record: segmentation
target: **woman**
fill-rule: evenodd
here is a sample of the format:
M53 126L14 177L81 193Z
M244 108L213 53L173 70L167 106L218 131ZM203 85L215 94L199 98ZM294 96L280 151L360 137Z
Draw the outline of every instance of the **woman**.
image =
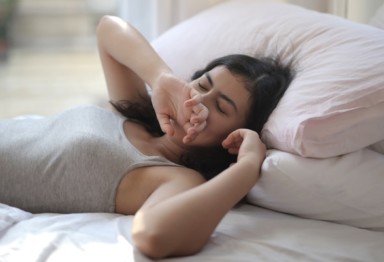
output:
M241 200L257 180L266 149L257 134L289 84L291 77L290 70L271 60L259 60L243 55L233 55L217 59L195 74L193 82L187 83L177 78L146 41L135 29L118 18L106 16L100 21L97 33L99 50L112 106L112 112L96 107L83 107L70 110L46 119L36 120L5 120L0 122L0 165L2 169L0 184L0 202L19 207L32 212L112 212L134 215L132 237L137 248L146 255L153 258L190 255L199 251L209 239L214 229L226 213ZM145 82L153 89L152 105L146 89Z

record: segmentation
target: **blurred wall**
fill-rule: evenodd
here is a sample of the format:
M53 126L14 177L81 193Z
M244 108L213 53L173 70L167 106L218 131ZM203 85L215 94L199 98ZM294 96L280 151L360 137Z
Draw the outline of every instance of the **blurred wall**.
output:
M117 6L117 0L10 0L16 2L15 12L12 19L12 24L10 27L11 42L14 47L23 48L77 48L88 47L95 44L95 27L101 15L106 14L116 14Z
M153 40L172 26L192 16L201 11L229 0L9 0L18 3L12 22L10 33L13 46L20 47L27 47L46 48L62 46L76 48L95 45L95 27L100 17L104 14L116 14L131 22L141 31L148 40ZM367 23L384 0L278 0L280 1L298 5L315 10L335 14L359 22Z
M119 14L131 13L131 18L134 9L135 22L139 16L149 15L151 22L139 22L135 25L151 40L158 36L172 26L192 16L201 11L229 0L119 0L126 3L126 9L121 9ZM357 22L367 23L384 0L276 0L278 1L298 5L303 7L321 12L329 13L344 17ZM128 20L132 21L129 16L125 16Z
M358 22L364 23L368 23L379 8L380 6L384 5L384 0L348 0L348 4L346 13L346 17L351 20Z

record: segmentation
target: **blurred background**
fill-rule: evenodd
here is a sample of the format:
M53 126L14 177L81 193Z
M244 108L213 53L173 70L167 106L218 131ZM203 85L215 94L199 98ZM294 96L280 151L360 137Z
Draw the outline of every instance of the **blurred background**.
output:
M150 42L174 25L205 9L221 3L226 0L0 0L0 118L9 118L21 115L31 114L40 115L51 115L67 108L81 104L105 104L107 99L103 75L96 48L95 30L100 17L105 14L117 15L129 21L137 27ZM383 4L384 0L285 0L289 2L322 12L332 13L356 21L364 23L368 22L374 12Z
M0 118L8 118L21 115L51 115L73 106L84 104L106 104L106 93L103 75L99 61L96 47L95 30L101 16L105 14L117 15L129 21L139 28L148 40L152 40L171 26L203 9L220 2L212 0L175 1L171 0L0 0Z

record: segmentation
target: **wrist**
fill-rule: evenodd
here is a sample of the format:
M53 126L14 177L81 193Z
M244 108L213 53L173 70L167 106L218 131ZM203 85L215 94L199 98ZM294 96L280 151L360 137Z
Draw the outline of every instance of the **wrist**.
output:
M247 170L248 173L250 169L252 172L256 172L259 174L261 170L261 168L264 158L262 158L259 156L255 154L251 154L243 157L239 159L238 160L236 164L240 165L244 168L243 169Z
M173 75L172 71L168 68L163 68L155 70L154 71L148 79L147 83L151 88L153 90L167 82L167 78L168 79L174 76Z

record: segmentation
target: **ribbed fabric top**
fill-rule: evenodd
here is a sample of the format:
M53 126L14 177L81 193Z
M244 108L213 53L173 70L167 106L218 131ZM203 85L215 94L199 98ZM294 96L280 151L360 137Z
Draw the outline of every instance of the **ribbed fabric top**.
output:
M177 165L162 157L144 155L129 142L125 135L123 125L125 118L118 114L95 106L85 106L71 109L55 116L40 119L0 120L0 202L17 207L34 213L49 212L65 213L86 212L114 212L116 190L122 178L131 170L138 167L158 165Z

